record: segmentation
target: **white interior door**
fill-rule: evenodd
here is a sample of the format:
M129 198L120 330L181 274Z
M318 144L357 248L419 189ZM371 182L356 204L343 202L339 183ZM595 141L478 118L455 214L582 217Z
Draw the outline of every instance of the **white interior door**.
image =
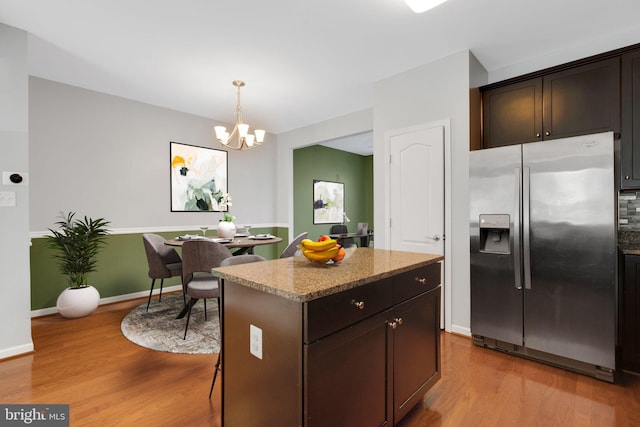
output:
M431 126L427 125L396 132L389 135L388 140L390 157L389 191L390 189L389 227L390 249L395 250L445 255L444 236L445 225L444 218L445 205L444 190L444 151L445 127L441 124ZM443 262L442 276L443 292L442 311L442 325L444 325L444 295L445 278Z

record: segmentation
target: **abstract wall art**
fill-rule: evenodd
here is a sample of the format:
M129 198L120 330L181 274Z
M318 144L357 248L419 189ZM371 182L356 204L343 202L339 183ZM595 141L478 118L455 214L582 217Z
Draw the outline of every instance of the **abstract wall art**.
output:
M313 200L314 224L342 223L344 216L344 183L319 180L313 180Z
M215 212L226 211L219 208L219 203L228 191L228 155L226 151L183 144L171 141L170 146L171 190L171 212L194 212L211 211Z

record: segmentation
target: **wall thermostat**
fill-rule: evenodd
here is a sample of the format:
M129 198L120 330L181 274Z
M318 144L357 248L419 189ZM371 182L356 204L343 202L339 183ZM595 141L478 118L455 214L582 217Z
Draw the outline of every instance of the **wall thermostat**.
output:
M28 185L28 173L19 172L13 171L2 171L2 185L21 185L25 186Z

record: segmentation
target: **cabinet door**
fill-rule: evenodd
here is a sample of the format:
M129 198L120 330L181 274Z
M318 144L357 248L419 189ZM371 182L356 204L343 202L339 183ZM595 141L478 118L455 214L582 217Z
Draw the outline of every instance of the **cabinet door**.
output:
M622 340L622 349L623 369L635 372L640 373L640 256L625 255L624 259L625 263L625 269L624 286L622 300L621 326Z
M537 78L531 80L484 91L482 95L483 109L483 133L482 148L489 148L537 141L541 139L542 125L542 78Z
M439 380L441 374L440 363L440 298L441 286L398 305L393 312L395 327L393 331L393 356L394 362L393 375L394 425L406 415L408 411L421 401L426 392Z
M319 426L370 427L387 425L391 422L390 379L389 375L391 366L389 339L389 328L386 321L390 316L387 312L383 312L315 342L304 346L305 370L305 379L304 408L305 426Z
M631 53L623 55L621 64L622 110L621 156L621 174L622 178L621 183L621 188L640 188L640 51L636 51Z
M620 132L620 61L618 57L573 68L545 76L543 82L543 117L544 139L554 139L610 131Z

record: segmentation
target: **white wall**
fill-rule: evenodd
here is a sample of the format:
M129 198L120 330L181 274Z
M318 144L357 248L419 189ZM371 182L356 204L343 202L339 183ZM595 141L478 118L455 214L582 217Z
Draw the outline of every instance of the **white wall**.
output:
M367 109L298 129L277 135L277 152L278 164L277 187L278 196L277 203L277 215L278 221L290 224L289 237L293 237L293 221L294 217L293 206L293 150L349 135L353 135L372 130L373 126L372 119L372 110Z
M0 263L2 274L0 285L0 359L31 351L33 347L31 336L30 307L29 238L28 232L29 202L29 186L3 185L0 180L0 192L15 193L16 207L0 207ZM28 82L27 59L27 32L0 24L0 171L29 172L28 163Z
M388 161L385 157L385 132L437 121L450 119L451 132L450 160L446 167L450 208L446 215L448 233L446 237L449 252L445 254L452 309L450 314L451 324L447 329L457 333L470 334L469 253L469 232L468 215L469 209L468 180L469 124L470 117L469 102L470 74L473 66L476 73L479 64L467 50L378 82L374 88L374 199L376 246L388 247L389 241L385 204L387 199L386 188Z
M170 212L169 150L171 141L218 149L222 147L213 139L213 127L217 123L209 119L38 78L30 77L30 126L31 210L30 229L37 234L51 227L61 211L76 211L80 215L106 217L116 232L159 228L176 229L217 224L221 213ZM229 190L233 198L231 211L238 224L275 225L276 156L275 137L268 135L263 145L251 151L230 151L228 160Z

